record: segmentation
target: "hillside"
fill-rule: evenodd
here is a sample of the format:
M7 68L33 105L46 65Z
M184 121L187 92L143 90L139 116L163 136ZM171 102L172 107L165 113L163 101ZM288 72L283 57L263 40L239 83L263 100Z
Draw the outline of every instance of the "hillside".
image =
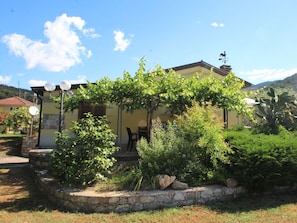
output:
M29 101L33 101L33 92L29 90L25 89L18 88L10 86L0 84L0 99L3 99L11 97L18 96L25 99Z
M272 85L269 85L275 88L279 88L285 90L292 90L296 92L297 92L297 73L293 75L282 80L276 81L270 84Z
M297 73L282 80L272 81L265 82L257 84L258 85L253 85L247 89L252 91L265 87L272 87L278 91L281 92L287 91L288 92L291 94L296 94L297 92Z
M267 82L258 83L260 84L253 85L248 88L250 90L255 90L266 86L270 86L273 82L274 81L265 81Z

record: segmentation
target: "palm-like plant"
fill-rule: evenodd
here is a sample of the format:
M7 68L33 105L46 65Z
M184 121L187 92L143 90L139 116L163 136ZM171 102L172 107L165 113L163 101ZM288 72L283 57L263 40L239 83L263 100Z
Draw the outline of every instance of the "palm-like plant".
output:
M270 98L260 98L256 100L261 103L257 105L258 110L256 114L261 120L262 124L261 125L261 131L268 134L277 134L279 130L279 126L282 125L289 130L294 130L297 122L296 105L295 96L290 96L288 92L284 92L278 95L273 88L269 88L267 94Z

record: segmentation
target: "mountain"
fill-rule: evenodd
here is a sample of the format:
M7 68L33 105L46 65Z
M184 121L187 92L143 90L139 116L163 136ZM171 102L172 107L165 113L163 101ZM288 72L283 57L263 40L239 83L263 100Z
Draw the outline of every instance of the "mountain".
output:
M286 78L282 80L276 81L271 84L271 87L284 89L285 90L292 90L296 92L297 92L297 73L293 75Z
M263 82L256 85L253 85L247 89L250 90L256 90L260 88L267 87L272 87L277 90L282 91L280 92L287 91L293 93L297 93L297 73L282 80L272 81Z
M247 89L251 90L255 90L266 86L270 86L273 82L274 81L265 81L267 82L258 83L260 84L253 85Z
M18 96L25 99L29 101L33 101L33 97L34 95L32 91L25 89L18 88L10 86L0 84L0 99L10 98L11 97Z

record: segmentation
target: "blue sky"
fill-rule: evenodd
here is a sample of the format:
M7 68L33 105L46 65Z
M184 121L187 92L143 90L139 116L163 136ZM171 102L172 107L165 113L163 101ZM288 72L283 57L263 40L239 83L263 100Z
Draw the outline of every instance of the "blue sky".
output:
M31 86L42 86L47 82L58 84L63 80L68 80L73 83L93 82L107 76L111 78L122 77L124 70L134 74L138 67L140 57L145 57L147 62L147 69L153 70L157 63L164 68L168 68L188 64L202 60L217 67L223 64L219 59L220 53L227 51L227 64L232 66L235 75L254 84L266 81L282 79L297 73L297 1L293 0L276 1L272 0L251 0L247 1L229 0L187 0L183 1L171 0L149 0L145 1L127 0L24 0L0 0L0 84L30 89Z

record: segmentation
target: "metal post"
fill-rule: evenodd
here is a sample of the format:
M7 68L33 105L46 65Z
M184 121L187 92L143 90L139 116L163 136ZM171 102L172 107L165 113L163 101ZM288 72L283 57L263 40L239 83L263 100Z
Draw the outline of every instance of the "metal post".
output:
M64 120L63 108L64 98L64 92L65 91L61 90L60 95L61 98L60 103L60 108L59 119L59 123L58 132L60 132L61 133L63 128Z

